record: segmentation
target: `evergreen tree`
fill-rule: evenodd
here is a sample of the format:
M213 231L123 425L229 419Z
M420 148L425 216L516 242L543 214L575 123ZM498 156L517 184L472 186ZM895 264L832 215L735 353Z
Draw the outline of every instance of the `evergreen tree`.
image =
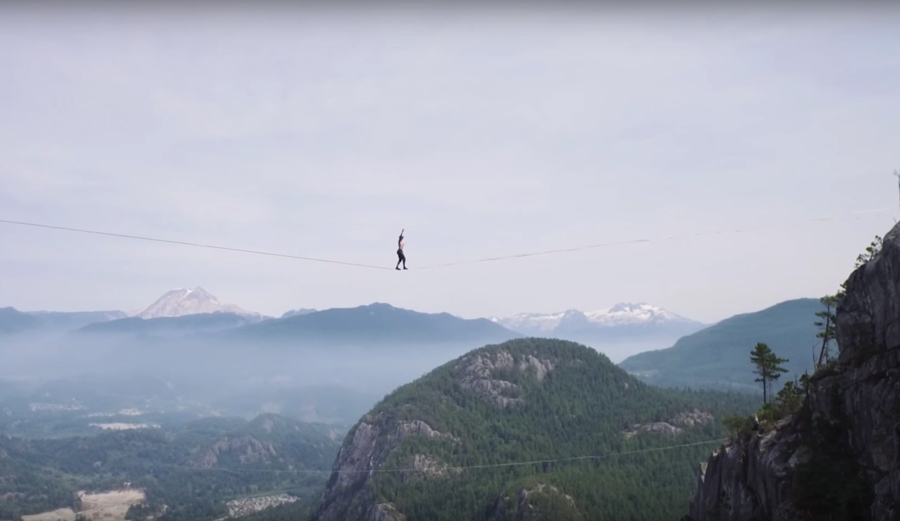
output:
M883 246L883 240L881 236L876 236L874 241L866 248L865 252L859 255L856 261L855 268L858 268L864 265L874 258L881 250Z
M828 295L819 299L826 309L815 314L820 320L813 323L822 330L816 336L822 340L822 345L816 365L817 368L830 359L830 351L829 347L831 343L835 338L835 309L838 303L839 295Z
M755 381L762 383L764 394L764 403L767 403L767 390L770 384L779 378L781 374L788 371L782 365L790 360L780 358L764 343L758 343L751 352L751 361L755 367L754 371L760 376Z
M803 391L800 386L796 385L791 381L787 381L781 391L778 392L775 398L776 405L779 409L780 415L785 416L792 414L801 408L803 397Z

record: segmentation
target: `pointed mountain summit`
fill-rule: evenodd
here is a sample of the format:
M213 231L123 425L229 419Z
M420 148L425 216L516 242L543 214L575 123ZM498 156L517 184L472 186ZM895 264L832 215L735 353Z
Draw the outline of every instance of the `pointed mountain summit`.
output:
M217 298L200 287L191 288L181 288L170 291L165 294L143 311L137 314L137 318L148 319L167 317L176 317L199 314L207 314L221 312L245 316L254 316L258 313L247 312L234 304L221 304Z

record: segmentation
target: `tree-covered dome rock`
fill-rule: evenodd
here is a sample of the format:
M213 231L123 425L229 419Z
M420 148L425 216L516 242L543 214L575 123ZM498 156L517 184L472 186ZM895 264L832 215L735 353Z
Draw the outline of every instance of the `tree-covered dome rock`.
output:
M333 472L315 516L320 521L460 520L555 519L565 511L565 519L612 519L657 520L687 508L696 467L714 444L697 444L725 436L719 418L735 411L751 411L756 400L739 395L657 389L640 382L593 349L567 341L527 338L479 348L396 390L379 403L350 430L334 463ZM594 454L597 458L570 459ZM673 450L646 450L674 446Z

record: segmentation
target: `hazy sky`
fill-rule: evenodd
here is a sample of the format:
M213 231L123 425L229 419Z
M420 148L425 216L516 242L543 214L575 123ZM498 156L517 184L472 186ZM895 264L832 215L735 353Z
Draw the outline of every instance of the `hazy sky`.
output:
M406 228L409 272L372 270L0 224L0 305L26 310L140 309L171 288L196 285L247 309L275 315L296 306L321 308L385 302L422 311L446 311L466 317L607 307L621 301L646 301L699 320L713 321L796 297L816 297L835 290L873 235L887 232L899 212L895 169L900 167L900 11L821 9L819 13L763 10L642 10L419 12L397 7L375 16L355 10L327 13L285 8L156 10L71 9L29 10L6 3L0 10L0 218L380 265L393 268L399 229ZM416 272L423 265L599 243L673 236L670 240Z

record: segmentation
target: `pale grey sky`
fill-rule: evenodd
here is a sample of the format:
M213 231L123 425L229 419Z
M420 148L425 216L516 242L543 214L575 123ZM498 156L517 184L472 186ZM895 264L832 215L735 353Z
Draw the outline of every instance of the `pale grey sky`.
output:
M900 213L894 168L900 168L900 17L897 8L824 9L818 13L765 10L641 10L426 12L393 9L376 16L358 11L323 13L297 9L192 10L24 9L5 4L0 13L0 218L393 266L398 232L406 227L410 272L379 271L47 230L0 225L0 304L27 310L139 309L174 287L200 285L225 301L275 316L290 308L352 306L379 301L427 312L445 311L466 317L602 308L622 301L647 301L696 319L710 322L789 299L830 293L849 273L856 255ZM669 236L676 239L419 272L416 266L587 244ZM694 237L697 232L744 229L768 225L767 230Z

